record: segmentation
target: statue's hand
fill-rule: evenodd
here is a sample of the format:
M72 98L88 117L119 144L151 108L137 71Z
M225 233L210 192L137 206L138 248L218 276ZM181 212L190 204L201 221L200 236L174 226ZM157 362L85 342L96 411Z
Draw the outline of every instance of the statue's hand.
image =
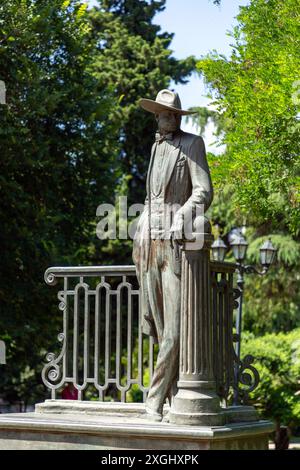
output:
M180 244L183 244L184 240L184 226L183 217L182 219L181 217L174 221L174 222L170 229L170 237L172 245L174 240L175 241Z

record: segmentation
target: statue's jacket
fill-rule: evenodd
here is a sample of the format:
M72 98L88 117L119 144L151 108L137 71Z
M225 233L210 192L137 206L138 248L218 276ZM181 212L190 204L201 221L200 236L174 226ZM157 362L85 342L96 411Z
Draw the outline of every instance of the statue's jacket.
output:
M178 209L173 214L171 230L181 229L183 218L203 214L209 207L213 198L213 189L208 165L206 157L205 146L202 137L185 132L180 130L173 139L170 150L165 156L164 168L162 184L163 190L160 195L160 202ZM133 258L140 287L140 305L142 317L142 328L144 333L156 336L155 328L148 298L147 272L149 267L149 254L151 238L151 218L155 212L156 208L153 204L153 200L151 184L151 173L158 144L156 141L152 148L150 162L148 170L146 187L147 193L144 210L139 219L133 243ZM180 276L181 255L176 257L175 266L176 273Z

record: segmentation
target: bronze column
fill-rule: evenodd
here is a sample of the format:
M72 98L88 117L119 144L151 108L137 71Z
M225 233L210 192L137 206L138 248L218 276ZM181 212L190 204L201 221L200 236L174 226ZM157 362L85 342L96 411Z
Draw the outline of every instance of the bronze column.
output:
M210 247L214 237L210 233L204 234L198 234L195 241L185 242L182 251L181 309L180 354L178 392L174 398L170 412L170 422L178 424L188 424L208 426L220 425L224 423L224 415L220 406L220 400L216 393L216 385L213 372L212 315L212 304L210 270Z

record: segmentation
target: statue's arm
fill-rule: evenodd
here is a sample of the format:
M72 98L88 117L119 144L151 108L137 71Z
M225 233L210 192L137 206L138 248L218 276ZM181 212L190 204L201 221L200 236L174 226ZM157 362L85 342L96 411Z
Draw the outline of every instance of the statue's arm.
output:
M135 245L139 244L141 243L143 239L147 238L148 234L148 218L149 204L148 195L147 195L144 202L144 206L143 209L138 218L135 232L134 237L133 237Z
M206 156L205 145L202 138L197 136L193 140L187 153L187 160L192 186L192 193L186 202L177 212L175 217L174 224L178 229L184 222L186 216L188 220L191 216L204 214L210 206L213 199L213 190L211 178Z
M191 204L195 208L200 204L204 205L204 212L206 212L212 203L213 197L213 190L211 178L206 155L205 145L202 137L197 136L192 143L188 160L192 185L192 193L185 205L187 206Z

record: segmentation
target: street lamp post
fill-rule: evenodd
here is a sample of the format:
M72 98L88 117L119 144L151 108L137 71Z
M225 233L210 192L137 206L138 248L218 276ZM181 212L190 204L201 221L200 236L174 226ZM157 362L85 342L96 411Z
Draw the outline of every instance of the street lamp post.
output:
M268 271L270 265L274 262L276 251L270 239L263 243L260 249L260 261L263 268L260 272L254 265L245 265L244 261L245 261L248 245L248 243L242 235L234 236L234 240L230 243L236 263L237 276L237 284L240 294L238 304L238 310L236 318L236 340L235 351L237 358L234 370L234 380L235 384L234 391L233 405L237 406L239 403L238 383L239 379L239 369L241 346L242 312L244 284L244 274L248 274L255 273L261 275L265 275ZM221 238L219 238L212 244L212 259L218 261L223 261L227 250L227 247Z

